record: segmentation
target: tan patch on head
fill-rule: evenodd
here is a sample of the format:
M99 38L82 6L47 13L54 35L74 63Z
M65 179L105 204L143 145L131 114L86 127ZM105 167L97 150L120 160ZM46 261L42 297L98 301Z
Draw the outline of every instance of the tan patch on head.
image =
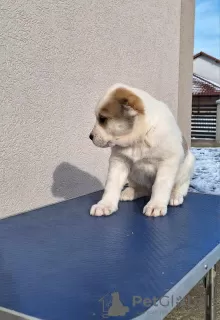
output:
M104 104L102 108L100 110L99 114L102 116L109 118L116 118L120 116L121 115L121 111L120 104L113 98L111 98L108 102Z
M123 106L128 106L133 109L139 114L144 114L144 106L142 100L132 92L129 89L121 87L116 89L105 104L102 107L99 112L99 116L100 115L107 118L118 118L122 116L123 114Z
M114 95L116 100L121 104L128 105L140 114L144 114L144 106L142 100L131 91L129 89L125 88L117 88Z
M182 146L184 150L184 154L186 155L188 151L189 148L186 140L182 134Z

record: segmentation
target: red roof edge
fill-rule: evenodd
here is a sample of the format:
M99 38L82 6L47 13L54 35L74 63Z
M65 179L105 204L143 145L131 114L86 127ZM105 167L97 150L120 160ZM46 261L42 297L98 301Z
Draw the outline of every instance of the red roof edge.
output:
M197 74L193 73L193 79L196 78L204 83L202 84L201 85L201 89L203 86L203 89L198 92L196 87L194 92L194 81L193 84L193 93L192 93L194 97L197 96L213 96L220 97L220 85L216 84L211 81L210 81L207 79L202 77ZM213 88L207 88L206 85L208 85L212 87ZM205 86L204 84L205 82ZM215 91L216 90L218 91Z
M215 83L210 80L207 79L195 73L193 73L193 77L194 76L205 82L206 82L211 85L217 87L215 88L220 88L220 84Z
M220 63L220 59L217 59L217 58L210 55L202 51L198 53L193 56L193 59L195 59L200 56L204 56L216 62L216 63Z

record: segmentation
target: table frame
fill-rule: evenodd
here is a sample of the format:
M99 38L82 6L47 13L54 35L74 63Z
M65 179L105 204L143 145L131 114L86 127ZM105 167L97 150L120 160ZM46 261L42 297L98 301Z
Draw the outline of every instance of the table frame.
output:
M216 320L216 311L215 313L216 305L216 265L220 260L220 244L218 244L215 249L214 249L202 260L187 274L165 295L170 298L170 302L172 300L176 301L177 296L183 299L195 286L199 281L203 280L205 288L205 300L204 298L205 306L205 320ZM133 319L136 320L162 320L176 307L170 304L166 306L161 305L153 306L151 308L141 315ZM175 300L171 298L175 296Z

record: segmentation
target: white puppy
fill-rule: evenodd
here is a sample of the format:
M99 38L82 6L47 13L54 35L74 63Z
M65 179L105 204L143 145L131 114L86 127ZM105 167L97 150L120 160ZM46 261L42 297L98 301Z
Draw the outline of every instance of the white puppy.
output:
M150 196L150 200L143 209L143 213L148 216L164 216L167 212L167 205L177 206L183 203L184 198L187 194L194 165L194 156L188 148L186 141L183 137L174 117L168 107L162 102L157 100L144 91L121 84L116 84L110 88L99 102L96 109L96 123L89 137L97 147L111 147L112 149L110 158L108 175L104 193L101 200L91 208L90 214L94 216L110 215L118 209L118 200L127 201L146 196ZM122 190L127 181L129 186L122 191Z

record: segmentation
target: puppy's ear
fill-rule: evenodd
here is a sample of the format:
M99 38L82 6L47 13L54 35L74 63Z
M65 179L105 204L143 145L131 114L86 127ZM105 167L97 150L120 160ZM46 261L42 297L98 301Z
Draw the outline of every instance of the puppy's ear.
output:
M117 88L115 92L115 97L117 101L121 104L129 116L133 117L139 114L144 114L144 106L142 101L141 98L140 98L131 91L129 89L121 87L122 88Z
M131 117L135 117L138 113L135 109L130 106L128 101L126 100L123 100L119 101L120 104L123 108L127 115Z

